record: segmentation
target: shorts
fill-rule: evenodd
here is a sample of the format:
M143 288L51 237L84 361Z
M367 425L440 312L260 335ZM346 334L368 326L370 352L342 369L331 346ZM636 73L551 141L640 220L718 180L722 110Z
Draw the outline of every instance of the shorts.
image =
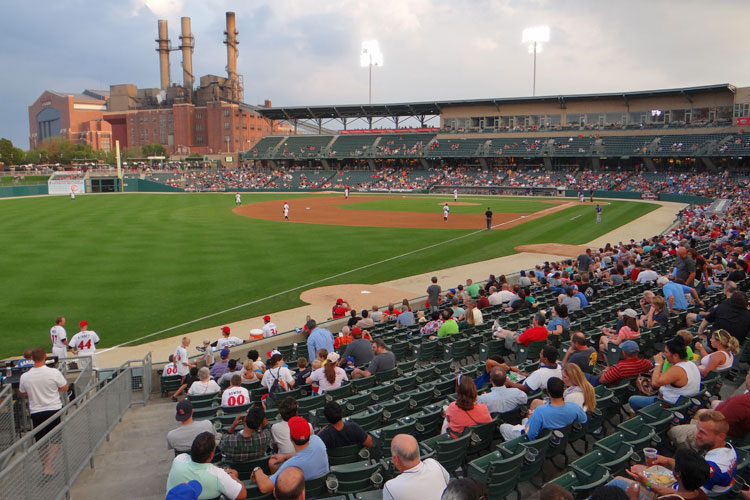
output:
M33 425L34 430L35 429L43 424L59 410L50 410L48 411L43 411L30 414ZM58 417L43 429L39 431L36 435L36 440L40 439L48 433L58 425L59 425L61 421L60 417Z

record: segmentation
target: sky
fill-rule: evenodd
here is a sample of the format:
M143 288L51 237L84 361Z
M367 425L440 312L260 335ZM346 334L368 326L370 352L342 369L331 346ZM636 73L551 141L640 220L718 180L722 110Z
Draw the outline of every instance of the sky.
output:
M368 99L368 69L358 66L362 40L378 39L385 64L373 69L373 103L531 96L533 58L521 41L523 28L548 24L551 38L537 58L537 95L628 91L726 83L750 87L745 25L750 17L749 0L632 0L624 1L580 0L118 0L36 0L32 2L8 2L0 19L0 134L25 150L28 146L28 108L44 91L79 92L86 88L107 89L110 84L133 83L140 88L158 87L157 19L168 19L171 44L179 47L180 16L191 16L195 45L193 67L196 80L205 73L225 76L226 48L223 42L226 10L236 12L239 47L238 68L244 79L245 101L254 105L270 98L275 106L366 103ZM172 82L182 83L181 54L176 50L170 57Z

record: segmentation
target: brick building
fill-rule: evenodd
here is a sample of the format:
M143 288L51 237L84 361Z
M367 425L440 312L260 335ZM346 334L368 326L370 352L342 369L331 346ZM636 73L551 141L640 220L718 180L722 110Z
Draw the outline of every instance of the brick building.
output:
M32 149L40 146L44 139L51 137L62 137L76 144L86 144L91 145L93 149L108 151L113 147L111 125L103 119L110 91L87 90L82 93L64 93L46 90L28 109L29 115L29 144Z

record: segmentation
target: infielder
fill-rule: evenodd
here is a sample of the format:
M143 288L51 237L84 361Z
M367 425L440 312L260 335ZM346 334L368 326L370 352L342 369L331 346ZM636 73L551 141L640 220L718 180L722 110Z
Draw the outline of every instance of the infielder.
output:
M601 224L602 218L602 208L598 203L596 206L596 224Z
M493 212L491 211L490 207L487 207L487 211L485 212L486 220L486 229L489 231L491 229Z
M283 207L283 211L284 219L288 221L289 219L288 215L289 213L289 206L287 202L285 202Z
M241 196L239 192L238 191L235 195L235 204L237 205L241 205Z
M52 345L52 351L53 355L58 357L59 361L66 356L68 348L69 350L66 331L64 327L66 318L61 316L56 318L55 325L50 330L50 334Z
M345 195L345 199L348 199L349 197L349 187L347 186L345 186L345 191L344 189Z
M450 209L448 203L446 202L443 208L443 216L444 222L447 222Z
M88 325L87 321L83 320L79 322L80 332L75 335L71 338L70 343L73 349L73 353L78 356L90 356L93 370L97 368L95 350L96 352L96 345L100 340L95 331L88 330Z

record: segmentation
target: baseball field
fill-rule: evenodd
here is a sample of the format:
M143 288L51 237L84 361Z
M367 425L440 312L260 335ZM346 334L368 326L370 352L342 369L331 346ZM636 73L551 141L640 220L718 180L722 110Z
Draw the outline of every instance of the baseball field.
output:
M658 205L621 201L605 201L603 224L595 224L595 206L565 199L476 197L462 196L455 205L452 196L352 196L347 200L340 194L243 194L241 207L235 207L234 193L218 194L143 194L78 196L74 201L66 197L35 197L0 201L3 216L0 220L3 247L0 256L3 284L0 294L0 357L15 356L31 345L49 346L49 329L57 315L67 316L69 336L77 332L77 323L84 318L102 339L100 349L149 335L154 340L302 305L299 294L306 289L343 283L374 283L512 254L516 246L545 243L583 244L655 209ZM484 231L487 206L493 211L493 231ZM283 221L282 206L285 200L290 204L290 222ZM443 203L451 205L449 221L443 222Z

